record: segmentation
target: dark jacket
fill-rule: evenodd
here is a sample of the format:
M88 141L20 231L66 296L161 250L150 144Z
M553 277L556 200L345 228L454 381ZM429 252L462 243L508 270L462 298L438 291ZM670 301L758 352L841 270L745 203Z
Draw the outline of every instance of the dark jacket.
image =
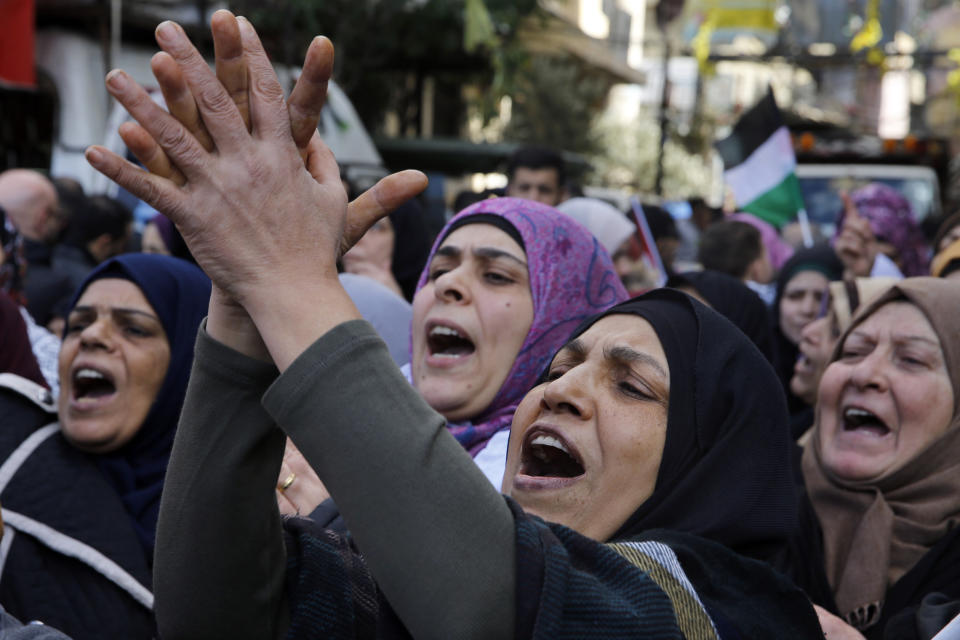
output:
M72 291L76 291L85 281L92 271L98 264L86 249L66 244L59 244L53 250L52 264L55 272L69 279Z
M25 239L24 244L27 266L27 272L24 279L24 291L27 309L39 325L46 326L56 311L58 305L67 301L76 289L69 275L55 270L52 263L53 249L47 244Z
M867 640L929 640L953 618L960 613L960 527L955 527L931 549L905 574L887 590L879 622L861 631ZM824 569L825 564L821 528L813 508L807 499L801 506L801 523L790 549L790 557L786 566L780 566L807 594L813 602L832 612L838 613Z
M53 404L46 389L12 374L0 374L0 413L4 427L0 431L0 495L5 531L0 551L0 605L23 622L39 620L64 632L76 640L109 638L144 639L155 636L148 560L119 498L91 458L70 445L59 431Z

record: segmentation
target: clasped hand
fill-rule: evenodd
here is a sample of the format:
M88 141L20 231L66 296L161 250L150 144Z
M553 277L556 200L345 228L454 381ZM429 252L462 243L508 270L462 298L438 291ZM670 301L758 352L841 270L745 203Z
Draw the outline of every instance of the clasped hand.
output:
M107 75L107 89L137 121L121 127L121 136L149 171L144 171L104 148L90 147L86 158L97 169L170 218L178 226L194 256L220 290L250 311L283 293L305 292L313 282L336 279L336 261L375 221L424 189L427 179L419 172L406 171L387 177L348 206L335 159L315 130L332 68L333 48L326 38L315 38L308 50L303 69L288 103L252 24L225 11L218 11L211 22L216 56L216 76L179 26L169 21L157 27L156 38L162 50L151 63L170 112L153 103L146 91L120 69Z

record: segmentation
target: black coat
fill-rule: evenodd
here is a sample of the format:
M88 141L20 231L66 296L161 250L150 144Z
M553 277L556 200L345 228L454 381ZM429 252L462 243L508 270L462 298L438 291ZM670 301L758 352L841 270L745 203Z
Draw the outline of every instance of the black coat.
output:
M8 612L23 621L40 620L78 640L100 638L146 639L155 636L148 560L118 495L106 480L93 459L74 448L61 436L51 402L44 402L44 389L11 373L0 375L0 461L0 493L5 531L0 551L0 603Z

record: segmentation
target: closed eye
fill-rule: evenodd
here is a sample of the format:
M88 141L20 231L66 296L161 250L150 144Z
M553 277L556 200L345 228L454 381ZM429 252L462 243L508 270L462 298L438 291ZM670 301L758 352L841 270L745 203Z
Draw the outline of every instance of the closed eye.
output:
M550 369L546 377L546 381L554 381L558 379L564 375L568 369L565 368L558 367Z
M499 285L506 284L510 284L516 282L513 279L502 274L495 272L487 272L484 276L487 281L493 284Z

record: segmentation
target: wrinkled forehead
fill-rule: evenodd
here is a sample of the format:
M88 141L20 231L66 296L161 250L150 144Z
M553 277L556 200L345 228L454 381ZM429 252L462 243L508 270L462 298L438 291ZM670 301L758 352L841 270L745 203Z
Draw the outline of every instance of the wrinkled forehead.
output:
M931 331L939 345L954 392L955 400L955 416L960 410L960 342L957 338L957 332L954 318L956 309L960 306L960 286L953 291L938 284L926 291L920 286L930 284L935 278L909 278L894 286L857 313L851 324L837 342L831 361L837 360L848 337L871 318L875 319L875 314L885 308L889 309L896 305L915 310L926 322L914 322L914 331Z

